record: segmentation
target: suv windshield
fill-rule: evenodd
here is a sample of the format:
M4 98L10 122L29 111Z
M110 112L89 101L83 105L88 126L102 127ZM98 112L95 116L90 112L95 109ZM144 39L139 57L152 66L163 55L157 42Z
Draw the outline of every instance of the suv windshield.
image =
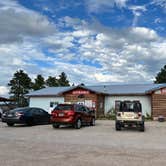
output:
M59 105L55 107L54 110L62 110L60 111L67 110L72 110L73 108L73 106L71 105Z
M123 112L141 112L141 104L137 102L121 102L120 107L120 111Z

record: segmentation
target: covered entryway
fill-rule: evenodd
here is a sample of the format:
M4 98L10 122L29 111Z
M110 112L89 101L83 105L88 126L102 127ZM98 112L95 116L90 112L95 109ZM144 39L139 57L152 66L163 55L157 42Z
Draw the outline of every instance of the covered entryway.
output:
M83 87L77 87L71 90L67 91L66 90L63 94L65 103L66 102L71 103L75 103L84 105L88 107L93 110L95 110L96 116L97 117L101 116L99 115L104 115L104 94L99 93Z

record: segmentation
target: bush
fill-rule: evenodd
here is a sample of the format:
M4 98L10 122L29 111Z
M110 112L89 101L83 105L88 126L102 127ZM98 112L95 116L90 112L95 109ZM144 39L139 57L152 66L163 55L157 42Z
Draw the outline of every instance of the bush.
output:
M105 115L101 115L96 119L103 120L115 120L116 116L114 107L113 109L112 107Z
M148 113L146 112L145 120L152 120L152 116Z

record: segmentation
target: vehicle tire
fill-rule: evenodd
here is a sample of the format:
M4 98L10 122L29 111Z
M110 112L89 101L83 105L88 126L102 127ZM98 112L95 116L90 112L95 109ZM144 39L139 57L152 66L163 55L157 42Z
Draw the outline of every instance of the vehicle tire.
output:
M95 120L94 116L91 120L90 125L91 126L95 126Z
M142 123L139 128L139 131L144 132L145 130L145 128L144 123Z
M118 121L117 123L116 121L115 126L116 131L120 131L121 129L121 125Z
M33 118L29 118L26 122L26 123L28 126L32 126L35 125L34 120Z
M80 129L82 125L81 119L77 119L74 125L74 126L76 129Z
M59 128L60 125L58 125L55 123L53 123L52 126L54 129L57 128Z
M14 126L14 123L7 123L7 125L11 127L12 126Z

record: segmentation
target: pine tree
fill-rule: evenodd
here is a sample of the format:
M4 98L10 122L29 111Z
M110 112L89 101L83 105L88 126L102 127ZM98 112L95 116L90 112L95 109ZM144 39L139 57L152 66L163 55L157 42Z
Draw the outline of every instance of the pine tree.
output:
M166 65L162 68L161 69L161 70L157 75L155 78L156 80L153 82L158 83L166 83Z
M59 86L58 81L56 78L56 77L49 76L47 80L46 81L46 85L50 87L55 87Z
M35 90L38 90L44 88L45 88L45 81L43 76L39 74L40 75L37 75L36 79L35 77L35 82L33 83L33 87L31 87Z
M59 86L70 86L69 82L67 78L67 75L63 72L59 75L58 84L59 82Z
M28 102L24 95L29 92L29 91L31 88L32 84L31 79L28 75L28 74L23 71L24 70L19 70L14 73L13 77L8 84L9 88L10 86L10 92L8 93L12 94L11 98L15 100L17 102L18 106L24 106L28 105Z

